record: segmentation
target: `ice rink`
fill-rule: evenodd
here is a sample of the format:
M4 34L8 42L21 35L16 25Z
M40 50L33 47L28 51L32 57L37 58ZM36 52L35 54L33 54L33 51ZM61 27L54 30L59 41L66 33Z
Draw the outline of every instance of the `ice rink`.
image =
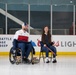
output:
M55 63L50 63L48 64L43 62L42 58L41 61L41 62L37 64L31 65L33 64L23 64L15 65L17 64L12 65L9 61L8 57L4 57L0 56L0 75L76 75L76 56L57 56L57 63L53 64Z

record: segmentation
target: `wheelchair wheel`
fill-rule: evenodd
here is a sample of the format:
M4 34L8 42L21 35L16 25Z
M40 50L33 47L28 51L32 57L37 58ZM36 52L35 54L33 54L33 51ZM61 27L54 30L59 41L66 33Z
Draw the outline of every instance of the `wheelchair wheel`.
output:
M13 48L11 48L9 54L9 60L11 64L14 64L15 62L15 57L13 53Z

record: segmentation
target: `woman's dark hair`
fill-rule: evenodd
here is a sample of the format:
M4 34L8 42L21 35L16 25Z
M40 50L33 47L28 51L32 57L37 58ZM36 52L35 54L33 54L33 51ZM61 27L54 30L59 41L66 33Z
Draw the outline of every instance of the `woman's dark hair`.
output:
M50 31L48 26L44 26L46 27L43 27L41 40L44 44L45 42L45 33L44 28L47 27L48 27L48 33L47 34L48 38L48 42L51 43L51 36Z

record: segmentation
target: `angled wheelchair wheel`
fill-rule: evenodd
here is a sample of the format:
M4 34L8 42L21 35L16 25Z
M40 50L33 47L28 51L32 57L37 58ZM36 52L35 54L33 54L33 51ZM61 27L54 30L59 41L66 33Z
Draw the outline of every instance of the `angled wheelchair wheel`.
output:
M11 64L14 64L15 62L15 57L13 53L13 48L11 47L9 54L9 60Z

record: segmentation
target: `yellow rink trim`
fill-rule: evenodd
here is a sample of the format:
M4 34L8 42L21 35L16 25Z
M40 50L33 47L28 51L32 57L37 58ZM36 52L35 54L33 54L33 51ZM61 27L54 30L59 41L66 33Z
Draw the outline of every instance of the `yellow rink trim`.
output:
M9 55L9 52L0 52L0 56L5 56Z
M57 52L57 55L76 55L76 52ZM36 55L39 55L39 52L36 52Z
M57 55L76 55L76 52L57 52ZM9 52L0 52L0 56L8 56L9 54ZM39 55L39 51L38 53L37 51L35 55Z

